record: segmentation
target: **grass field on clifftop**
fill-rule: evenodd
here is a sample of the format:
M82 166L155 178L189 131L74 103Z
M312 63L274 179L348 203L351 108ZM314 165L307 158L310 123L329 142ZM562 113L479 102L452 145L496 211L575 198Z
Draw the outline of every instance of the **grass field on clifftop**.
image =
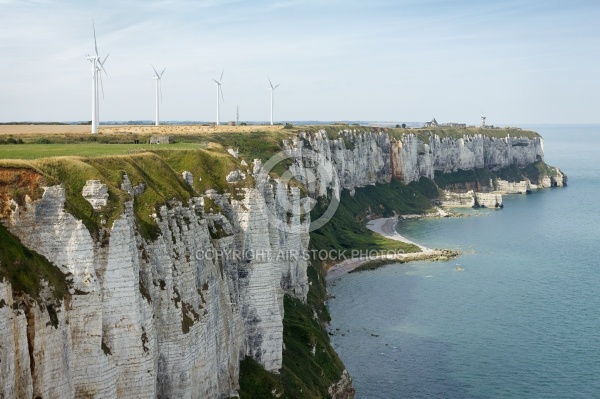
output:
M70 156L93 157L111 155L120 155L157 149L196 149L201 148L199 144L195 143L177 143L166 146L151 145L145 144L108 144L93 142L88 143L70 143L48 144L12 144L0 145L0 159L27 159L27 160L51 157L66 156Z

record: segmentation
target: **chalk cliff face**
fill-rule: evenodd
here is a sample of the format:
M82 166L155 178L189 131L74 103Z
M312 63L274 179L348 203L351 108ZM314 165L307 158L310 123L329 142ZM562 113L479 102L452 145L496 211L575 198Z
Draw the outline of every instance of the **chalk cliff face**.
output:
M256 161L253 170L246 170L256 181L255 187L241 190L236 196L209 191L184 203L172 201L159 207L154 217L161 231L157 239L143 239L136 227L133 199L145 190L143 184L133 187L125 174L121 189L131 195L122 214L94 238L83 223L65 210L65 189L60 185L45 187L41 199L13 206L3 222L26 246L45 256L61 269L69 281L69 292L64 298L54 299L49 289L37 301L23 293L15 292L7 281L0 281L0 397L67 398L71 397L122 398L170 397L175 398L219 398L237 395L240 360L249 355L269 371L276 372L282 367L284 294L306 301L308 292L307 261L300 254L308 248L310 216L301 217L302 191L270 177L260 161ZM449 139L431 135L428 144L411 134L398 139L376 129L364 134L347 130L332 139L323 131L302 134L283 143L284 152L291 160L289 169L314 197L331 193L340 199L340 191L400 179L407 184L424 176L433 178L435 171L449 172L461 169L525 166L543 159L543 139L513 138L500 139L478 136ZM86 183L82 195L96 208L106 207L108 191L100 180ZM351 381L346 372L329 390L333 397L350 397ZM495 196L478 197L490 206L502 201ZM505 189L520 190L531 185L506 183ZM547 178L540 185L562 184L561 178ZM216 205L213 211L204 210L207 200ZM267 222L274 217L282 226L275 228ZM190 185L193 177L186 171L184 178Z
M305 259L299 257L282 261L276 259L280 250L301 250L309 240L298 217L290 219L291 231L271 231L266 223L268 203L264 199L291 195L288 199L299 204L299 189L291 193L265 183L262 193L256 189L247 190L242 200L232 200L227 196L213 195L213 200L223 208L223 214L205 214L202 198L194 198L188 204L174 203L161 207L157 218L161 234L156 241L145 241L136 231L131 200L109 231L107 242L95 242L85 226L64 210L65 192L62 186L46 187L41 200L15 209L8 222L10 229L25 244L59 266L72 282L69 294L56 309L57 320L54 324L46 306L14 293L6 282L0 283L0 368L0 397L138 397L189 397L214 398L235 395L238 387L239 361L247 355L252 357L270 371L281 369L283 336L283 294L289 294L305 301L308 290ZM125 176L123 189L135 193Z
M399 148L394 151L396 156L395 169L397 176L407 183L418 180L423 176L433 179L436 171L447 173L462 170L488 168L493 170L511 166L524 167L537 161L543 161L543 141L541 137L532 138L524 137L517 137L495 138L481 135L467 136L456 139L446 137L442 138L431 133L429 143L422 142L416 135L408 135L400 141L393 143Z
M432 132L427 143L413 134L407 134L397 139L382 131L359 133L349 130L340 131L339 138L330 139L323 130L312 134L300 134L297 139L284 143L285 150L292 156L303 160L303 164L293 164L292 171L304 177L308 184L309 192L319 195L325 195L328 188L353 190L358 187L389 182L393 178L398 179L408 184L423 177L434 179L436 172L449 173L461 170L483 169L497 170L511 166L524 167L539 161L543 161L543 140L540 136L533 137L521 136L498 138L481 135L466 135L460 138L441 137ZM499 191L519 193L540 187L562 186L565 178L557 168L554 176L544 176L538 184L523 181L514 183L499 182ZM331 184L332 176L338 176L339 185ZM316 179L311 182L310 174L315 174Z

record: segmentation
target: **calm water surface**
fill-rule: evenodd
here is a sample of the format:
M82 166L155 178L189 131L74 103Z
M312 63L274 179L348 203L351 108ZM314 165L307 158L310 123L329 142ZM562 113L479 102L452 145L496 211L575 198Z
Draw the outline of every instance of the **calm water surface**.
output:
M506 196L504 210L485 210L478 216L460 218L405 222L398 226L399 233L430 247L462 249L468 253L450 262L422 262L405 265L392 265L373 271L347 275L330 285L329 292L336 297L328 302L332 317L331 327L341 329L331 340L354 380L358 398L600 398L600 216L600 126L534 126L545 138L546 162L560 167L569 177L569 187L544 190L525 196ZM456 271L457 264L465 270Z

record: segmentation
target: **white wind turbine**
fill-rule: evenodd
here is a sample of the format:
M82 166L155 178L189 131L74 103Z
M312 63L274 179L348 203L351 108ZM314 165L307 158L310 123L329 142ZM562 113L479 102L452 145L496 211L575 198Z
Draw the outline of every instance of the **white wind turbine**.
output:
M160 122L159 117L159 96L160 98L160 103L162 100L162 93L161 82L162 76L164 73L166 69L166 67L162 70L160 74L156 70L152 64L152 67L156 75L152 78L156 80L156 117L155 126L159 126Z
M270 125L273 125L273 114L274 96L274 91L280 84L275 85L277 86L273 86L272 81L271 83L269 76L268 78L270 87L269 89L271 93L270 121Z
M99 102L98 81L100 81L100 85L102 89L103 97L104 95L101 74L102 71L106 72L104 65L109 55L105 56L103 62L98 54L94 22L93 27L95 51L95 55L88 55L86 58L92 63L93 77L92 107L92 114L91 131L93 134L97 133L99 122Z
M221 86L222 79L224 71L224 69L223 68L220 79L217 82L217 80L213 78L213 80L217 86L217 114L216 125L220 125L220 108L219 110L220 101L222 98L224 104L224 98Z

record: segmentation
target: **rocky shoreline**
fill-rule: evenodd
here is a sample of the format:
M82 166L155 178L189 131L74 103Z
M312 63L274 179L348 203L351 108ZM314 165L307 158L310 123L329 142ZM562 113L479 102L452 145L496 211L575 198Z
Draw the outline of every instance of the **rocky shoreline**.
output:
M436 261L445 261L457 257L460 252L448 250L431 249L409 240L398 233L394 227L398 219L396 216L389 218L380 218L372 220L367 223L367 228L387 238L398 241L414 245L420 248L422 252L408 253L390 253L373 256L368 256L348 259L334 265L327 272L326 280L329 282L341 277L346 274L362 270L372 270L385 265L393 263L405 263L413 261L425 260Z

